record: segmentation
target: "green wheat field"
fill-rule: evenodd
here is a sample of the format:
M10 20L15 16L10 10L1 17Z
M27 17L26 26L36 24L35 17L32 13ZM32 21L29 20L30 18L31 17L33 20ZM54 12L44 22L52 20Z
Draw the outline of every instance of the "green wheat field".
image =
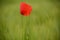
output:
M60 40L60 0L0 0L0 40ZM33 8L30 16L24 16L20 14L20 2L26 2L26 3L31 5L32 7Z

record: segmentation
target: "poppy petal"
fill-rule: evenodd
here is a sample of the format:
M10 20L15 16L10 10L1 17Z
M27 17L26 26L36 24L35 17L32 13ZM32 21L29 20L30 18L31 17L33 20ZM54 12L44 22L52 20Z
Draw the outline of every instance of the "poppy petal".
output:
M32 11L32 7L29 5L23 2L21 2L20 7L20 11L22 15L26 16L30 15L31 11Z

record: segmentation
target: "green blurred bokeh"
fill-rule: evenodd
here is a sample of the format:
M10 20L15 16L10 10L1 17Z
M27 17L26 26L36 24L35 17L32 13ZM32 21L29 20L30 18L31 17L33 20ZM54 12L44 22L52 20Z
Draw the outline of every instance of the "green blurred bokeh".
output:
M0 0L0 40L60 40L60 0ZM25 2L31 5L33 9L30 16L24 16L20 14L20 2Z

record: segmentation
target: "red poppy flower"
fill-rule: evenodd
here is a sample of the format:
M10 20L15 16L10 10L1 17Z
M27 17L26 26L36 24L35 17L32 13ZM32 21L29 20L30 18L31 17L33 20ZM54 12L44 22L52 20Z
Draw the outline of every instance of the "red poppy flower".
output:
M22 15L26 16L30 15L31 10L32 12L32 7L29 5L23 2L21 2L20 7L20 11Z

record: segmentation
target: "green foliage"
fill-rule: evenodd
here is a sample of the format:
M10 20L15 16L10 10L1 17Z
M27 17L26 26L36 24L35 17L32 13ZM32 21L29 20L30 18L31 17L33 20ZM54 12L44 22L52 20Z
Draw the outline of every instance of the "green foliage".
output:
M60 32L59 28L60 30L60 2L59 4L60 1L56 0L25 0L27 1L23 0L4 0L6 1L2 0L0 2L0 40L60 40L59 38L60 36L59 34ZM28 3L29 4L31 4L33 9L30 16L23 16L20 14L19 5L20 7L20 2L21 2L24 1Z

